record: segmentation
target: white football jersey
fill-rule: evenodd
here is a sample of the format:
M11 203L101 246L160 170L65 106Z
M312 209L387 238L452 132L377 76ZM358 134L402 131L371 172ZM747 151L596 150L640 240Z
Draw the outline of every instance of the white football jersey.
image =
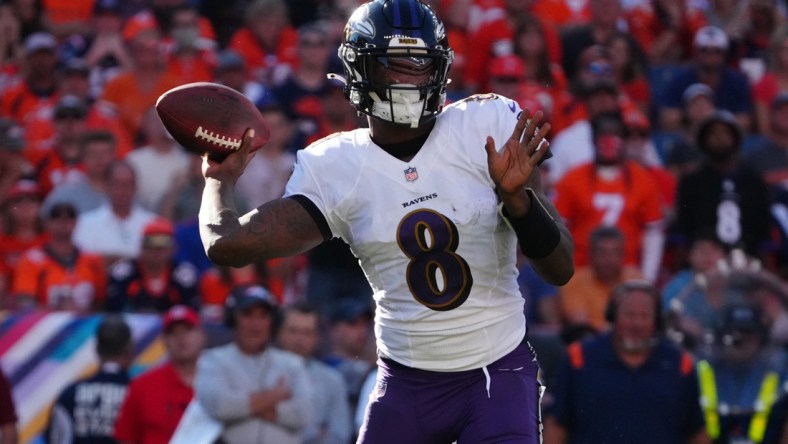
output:
M500 215L498 199L488 172L485 144L487 135L493 136L499 150L512 134L520 109L516 102L491 94L474 96L446 107L438 116L435 127L416 156L409 163L393 157L371 141L368 129L359 129L330 136L298 152L296 165L285 192L286 196L301 195L310 199L323 214L333 234L345 240L351 247L372 286L376 303L375 329L378 350L403 365L433 371L458 371L481 368L504 356L521 342L525 333L523 302L516 280L516 235Z

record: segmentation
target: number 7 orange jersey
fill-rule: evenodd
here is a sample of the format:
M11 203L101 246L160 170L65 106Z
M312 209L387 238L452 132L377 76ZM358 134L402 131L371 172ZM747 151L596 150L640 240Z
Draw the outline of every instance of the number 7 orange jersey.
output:
M598 173L594 163L584 164L569 171L555 186L555 205L571 232L575 243L575 266L582 266L588 264L589 235L599 225L616 226L623 232L626 241L625 254L625 264L639 267L641 238L645 228L648 224L661 222L663 217L659 191L651 175L642 167L633 162L627 162L621 172L614 177L608 178Z

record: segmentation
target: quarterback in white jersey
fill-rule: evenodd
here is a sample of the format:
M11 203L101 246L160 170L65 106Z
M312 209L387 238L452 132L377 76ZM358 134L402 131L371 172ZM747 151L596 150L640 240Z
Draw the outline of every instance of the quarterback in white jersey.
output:
M376 303L376 345L383 354L407 366L436 371L455 371L479 368L509 353L524 338L523 303L516 280L516 236L499 212L495 184L489 175L484 144L488 134L503 140L513 133L520 110L514 101L491 94L473 96L449 106L440 113L429 136L413 159L406 162L392 156L372 142L368 128L330 136L301 151L284 195L303 195L317 206L334 236L340 237L351 246L372 286Z
M443 25L431 8L418 0L372 0L360 6L349 19L338 54L343 64L344 95L358 112L365 114L370 127L332 135L299 152L294 172L283 196L241 216L234 207L233 187L248 161L252 133L248 130L240 150L218 164L205 157L203 171L206 181L199 218L201 235L208 256L216 263L237 266L270 258L302 253L333 237L342 237L358 258L373 289L376 303L375 330L379 352L377 382L359 436L358 443L472 443L496 441L535 443L540 441L539 395L536 358L527 341L523 303L517 287L516 245L543 279L554 285L564 285L574 273L572 240L555 209L540 191L538 164L546 157L549 123L541 124L542 112L521 111L515 102L492 94L476 95L444 108L446 87L453 56Z

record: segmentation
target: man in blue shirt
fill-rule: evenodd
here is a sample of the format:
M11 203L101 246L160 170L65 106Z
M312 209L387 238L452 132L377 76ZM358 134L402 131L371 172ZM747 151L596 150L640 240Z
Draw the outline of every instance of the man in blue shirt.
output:
M726 59L729 47L729 38L722 29L712 26L707 26L698 30L694 39L694 53L693 63L676 69L664 92L654 91L654 102L658 110L661 129L665 131L677 131L680 126L684 94L691 85L698 83L705 84L713 90L716 108L726 110L734 114L740 125L746 130L750 128L752 108L751 88L749 80L744 73L728 65Z
M636 443L640 444L701 443L709 442L704 430L704 422L699 402L699 390L692 357L660 334L660 295L657 289L645 281L631 280L619 285L613 290L606 315L613 330L569 346L567 358L557 377L552 396L553 404L545 407L549 416L546 421L545 443Z

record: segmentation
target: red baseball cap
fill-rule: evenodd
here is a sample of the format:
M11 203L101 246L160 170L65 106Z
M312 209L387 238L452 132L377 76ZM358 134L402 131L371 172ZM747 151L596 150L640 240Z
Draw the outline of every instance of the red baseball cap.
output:
M163 317L163 329L166 333L175 323L184 323L191 327L199 326L200 323L199 316L195 310L185 305L175 305L166 312Z
M504 56L499 56L494 58L491 63L489 69L489 75L493 78L519 78L524 76L525 70L525 66L522 59L515 55L506 55Z
M23 179L14 183L8 192L7 197L8 200L14 200L23 197L31 196L40 200L44 197L41 189L35 181L27 179Z
M174 229L173 225L169 220L162 218L156 218L148 223L144 228L143 233L143 245L150 247L169 247L173 245L174 241L173 237L174 233Z

